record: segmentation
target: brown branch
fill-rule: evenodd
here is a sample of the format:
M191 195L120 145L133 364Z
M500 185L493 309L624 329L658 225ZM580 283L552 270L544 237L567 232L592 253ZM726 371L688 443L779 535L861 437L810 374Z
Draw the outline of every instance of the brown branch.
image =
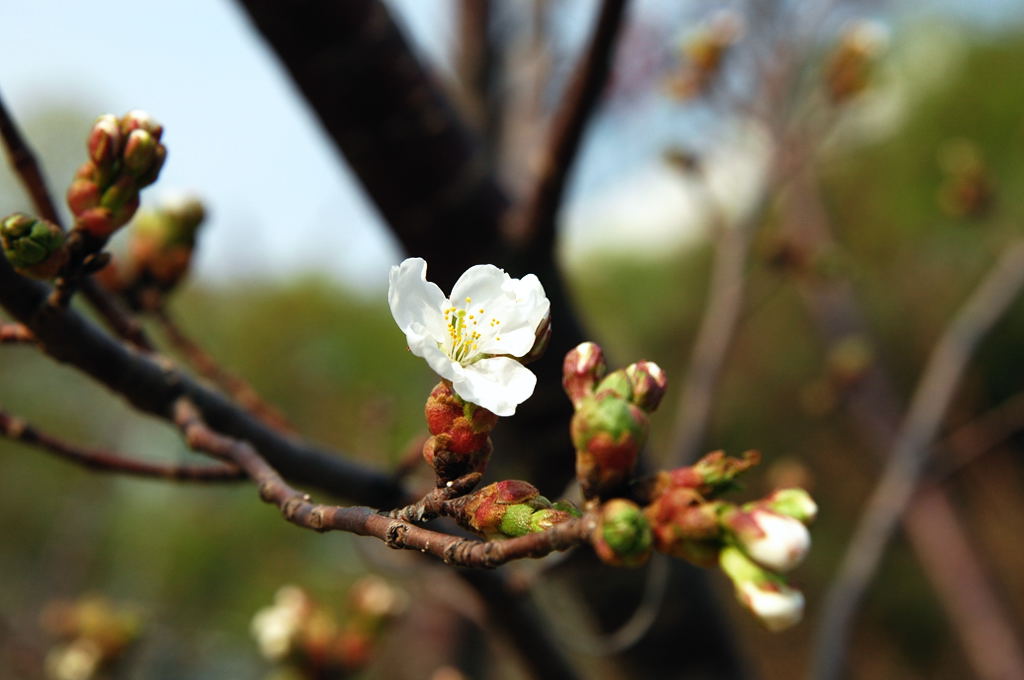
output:
M160 306L151 311L169 341L184 356L197 372L219 386L241 406L272 428L288 434L296 430L280 411L264 400L259 395L249 383L224 369L210 354L183 332L164 307Z
M709 292L676 411L675 426L665 466L672 467L691 464L701 453L711 416L712 408L727 356L735 338L747 293L747 265L752 239L768 208L774 185L766 180L757 204L739 224L725 225L716 206L712 206L716 219L717 233Z
M444 486L435 488L416 503L390 511L386 514L390 517L416 523L432 519L446 513L446 507L449 501L463 496L474 488L482 477L482 473L473 472L451 481Z
M197 383L162 360L131 350L116 342L72 309L59 309L45 305L48 287L16 274L5 259L0 258L0 303L13 318L26 325L35 336L43 351L59 362L70 364L128 400L138 410L169 420L174 401L184 393L201 409L204 420L219 431L252 442L282 474L289 478L360 502L387 507L403 502L408 495L392 477L340 458L334 454L274 431L219 394Z
M949 433L943 440L941 448L950 452L934 475L934 479L943 479L969 464L979 457L1007 441L1013 435L1024 430L1024 393L1018 393Z
M0 410L0 434L10 439L41 448L64 459L89 469L177 481L212 482L233 481L245 479L244 473L235 465L203 466L177 465L150 463L101 450L77 447L40 431L22 420Z
M279 58L407 252L425 258L430 263L432 280L447 289L468 266L493 260L500 238L499 223L509 203L489 166L487 154L474 133L464 124L434 78L421 64L381 0L296 0L285 4L274 0L238 0Z
M22 324L18 323L0 323L0 344L27 344L34 343L35 339L31 332Z
M26 189L39 216L56 224L61 224L60 218L35 155L25 140L0 96L0 134L7 152L10 164Z
M821 619L820 636L815 652L814 678L837 678L841 672L849 626L883 555L885 548L910 502L939 427L975 347L1016 298L1024 284L1024 242L1018 242L1006 250L994 268L977 288L946 330L931 353L906 416L895 441L883 475L869 501L847 550L838 575L829 592ZM1024 659L1017 659L1016 669L1024 668ZM991 662L984 661L986 667L991 673ZM985 677L1007 677L998 674Z
M534 253L548 253L553 248L556 234L557 215L562 203L565 188L585 130L608 80L616 43L623 23L627 0L604 0L590 41L576 68L566 92L553 120L535 184L522 213L512 227L511 237Z
M392 548L416 550L439 558L449 565L479 568L493 568L512 560L543 556L555 551L565 550L587 542L596 525L596 518L592 515L558 524L547 531L505 540L488 542L446 534L423 528L401 519L396 519L367 507L346 507L311 503L310 496L289 486L249 443L218 434L203 422L197 409L184 397L175 402L174 421L182 431L189 446L240 467L258 487L261 499L278 507L285 519L298 526L319 531L337 530L377 538Z

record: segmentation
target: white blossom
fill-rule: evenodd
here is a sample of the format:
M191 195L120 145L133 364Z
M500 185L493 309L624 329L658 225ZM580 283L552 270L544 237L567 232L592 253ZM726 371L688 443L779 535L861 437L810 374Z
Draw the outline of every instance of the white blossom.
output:
M465 400L483 407L500 416L512 416L517 406L532 395L537 377L517 360L530 352L536 341L537 330L549 314L550 304L537 277L532 274L516 280L494 265L477 265L470 268L455 283L450 297L446 297L438 286L426 280L426 262L420 258L409 258L391 269L388 298L394 319L404 333L411 353L425 359L432 369L451 383L456 393Z
M807 528L799 520L764 509L756 509L750 512L750 520L759 531L741 532L740 539L743 549L754 561L767 568L777 572L790 571L802 562L809 551L811 540Z
M736 593L738 598L762 623L769 631L779 632L795 625L802 619L804 607L804 596L800 591L781 584L763 582L759 583L749 581L737 584Z

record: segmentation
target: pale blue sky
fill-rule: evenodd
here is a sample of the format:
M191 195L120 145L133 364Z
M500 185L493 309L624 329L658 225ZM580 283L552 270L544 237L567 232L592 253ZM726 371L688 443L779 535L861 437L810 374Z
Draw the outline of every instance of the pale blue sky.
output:
M95 113L147 109L165 125L170 158L158 184L147 195L150 199L167 190L200 189L212 215L205 231L197 269L200 276L283 275L313 268L362 287L376 288L385 282L387 268L402 256L315 121L234 3L224 0L107 0L88 2L61 0L4 1L0 1L0 25L4 29L5 56L0 61L0 91L17 116L26 117L63 103ZM665 102L637 102L637 115L600 120L584 150L572 190L577 199L616 181L616 176L656 154L669 135L648 132L680 125L677 110ZM451 0L393 0L421 49L441 61L451 32ZM985 0L975 3L934 0L916 5L955 7L977 19L997 24L1024 8L1023 0ZM564 5L565 44L570 48L585 36L594 0L572 0ZM672 15L679 0L640 0L632 9ZM64 186L69 178L53 177L54 186ZM83 119L83 137L90 122Z

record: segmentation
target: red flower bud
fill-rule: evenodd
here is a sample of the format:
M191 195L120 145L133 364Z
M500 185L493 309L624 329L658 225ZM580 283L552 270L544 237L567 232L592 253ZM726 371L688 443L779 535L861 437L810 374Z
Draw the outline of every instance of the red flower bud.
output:
M619 491L629 481L639 452L645 441L648 429L648 419L644 412L629 402L614 396L603 398L589 398L583 401L571 421L571 436L577 451L576 470L585 498L605 497Z
M632 388L632 402L650 414L658 407L667 387L667 376L656 363L647 361L639 361L627 367L625 373Z
M574 407L578 408L584 399L592 393L595 384L605 375L606 367L602 349L596 343L584 342L566 354L563 364L563 379L562 384Z

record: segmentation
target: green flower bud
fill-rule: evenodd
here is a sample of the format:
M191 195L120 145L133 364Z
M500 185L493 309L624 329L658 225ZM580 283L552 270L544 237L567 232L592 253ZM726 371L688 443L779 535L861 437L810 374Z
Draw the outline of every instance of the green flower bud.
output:
M575 408L578 408L584 399L592 394L594 385L605 375L606 367L602 349L596 343L584 342L566 354L563 364L563 386Z
M544 508L534 511L529 518L529 532L533 533L545 531L560 523L564 522L580 515L577 510L575 515L567 511L552 507L550 508Z
M648 421L645 413L629 402L612 395L602 398L590 397L582 401L571 422L571 436L577 451L576 467L577 473L585 498L603 497L616 493L627 483L633 471L638 454L646 439L648 428Z
M67 252L64 246L64 235L61 229L54 224L45 220L39 220L21 213L15 213L5 218L0 225L0 240L5 256L14 268L22 273L41 278L53 278L67 260Z
M536 487L526 482L518 480L504 480L484 487L467 497L459 518L460 524L489 538L522 534L507 533L505 529L512 531L520 530L519 527L526 527L521 533L528 533L529 516L537 509L551 505L544 501ZM515 506L524 506L528 512L521 509L514 510L507 524L503 526L508 511Z
M138 187L136 181L131 176L121 176L118 180L104 191L100 199L100 205L108 209L113 213L125 205L138 197Z
M595 551L604 562L615 565L630 566L638 566L644 563L650 555L653 539L650 525L642 510L632 501L620 498L610 500L602 506L599 521L592 538Z
M812 524L817 515L817 505L808 492L800 488L788 488L777 490L761 501L745 505L744 510L752 510L754 506L763 506L779 514L794 518L806 525Z
M594 390L595 396L600 397L608 395L614 396L624 400L633 401L632 385L624 369L619 369L609 374L598 384Z
M148 132L142 129L136 129L131 131L126 140L123 157L125 170L132 175L141 175L150 170L156 159L157 140Z
M531 532L531 518L535 509L525 503L505 506L503 515L499 524L499 531L507 536L515 537L524 535Z
M793 626L801 620L804 607L804 599L800 591L790 588L781 577L757 565L738 548L734 546L727 546L720 551L719 565L733 583L738 601L755 615L769 631L778 632Z
M640 361L630 365L624 370L632 389L632 402L650 414L658 407L667 387L667 378L662 370L656 363L648 361Z

